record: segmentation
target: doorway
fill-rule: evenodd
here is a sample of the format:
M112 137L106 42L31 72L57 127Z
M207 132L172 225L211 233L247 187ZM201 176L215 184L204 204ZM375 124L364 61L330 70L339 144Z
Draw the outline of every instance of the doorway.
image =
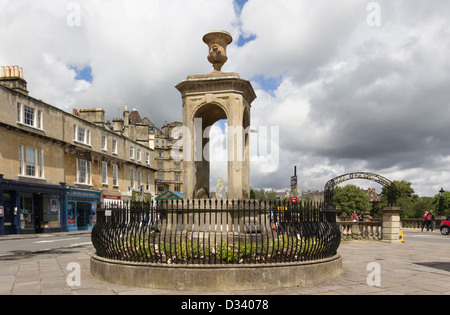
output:
M85 230L89 229L90 224L91 204L91 203L78 202L77 205L77 212L76 216L77 218L77 222L76 222L78 230Z
M4 225L5 233L6 235L13 234L17 234L17 228L15 223L15 219L14 208L16 208L16 193L14 192L4 192L3 195L4 217Z

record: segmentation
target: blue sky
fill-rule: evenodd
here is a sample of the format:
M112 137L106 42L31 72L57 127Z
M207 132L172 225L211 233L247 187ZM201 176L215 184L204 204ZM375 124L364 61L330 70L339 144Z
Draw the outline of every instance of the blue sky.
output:
M84 80L90 83L92 83L93 79L92 72L92 68L89 66L84 66L83 68L79 68L75 66L68 67L76 72L76 75L75 80Z

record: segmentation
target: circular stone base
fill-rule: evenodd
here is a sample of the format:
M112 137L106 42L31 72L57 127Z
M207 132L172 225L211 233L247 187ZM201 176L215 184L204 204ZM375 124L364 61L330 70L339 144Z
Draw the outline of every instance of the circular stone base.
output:
M331 258L308 262L251 265L166 265L117 261L102 258L94 254L91 258L91 272L94 277L103 281L136 287L167 290L213 290L217 292L276 289L282 288L311 286L337 277L342 274L342 259L339 254Z

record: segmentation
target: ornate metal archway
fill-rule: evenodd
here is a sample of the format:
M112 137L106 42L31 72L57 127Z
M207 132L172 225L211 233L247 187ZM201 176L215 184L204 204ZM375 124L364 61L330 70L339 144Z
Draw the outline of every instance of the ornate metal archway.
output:
M397 191L394 183L384 177L377 174L365 172L353 172L336 177L327 182L324 189L324 196L326 205L333 205L333 194L335 186L343 182L350 180L357 179L361 179L370 180L378 183L387 188L388 206L395 206L397 197Z

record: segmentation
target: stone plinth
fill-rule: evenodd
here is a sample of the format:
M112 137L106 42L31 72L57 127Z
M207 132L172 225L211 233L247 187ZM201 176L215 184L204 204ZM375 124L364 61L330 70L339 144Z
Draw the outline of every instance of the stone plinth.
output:
M382 233L382 241L393 243L394 242L401 242L399 239L399 234L401 226L400 215L403 210L397 207L386 207L382 209L383 214Z

